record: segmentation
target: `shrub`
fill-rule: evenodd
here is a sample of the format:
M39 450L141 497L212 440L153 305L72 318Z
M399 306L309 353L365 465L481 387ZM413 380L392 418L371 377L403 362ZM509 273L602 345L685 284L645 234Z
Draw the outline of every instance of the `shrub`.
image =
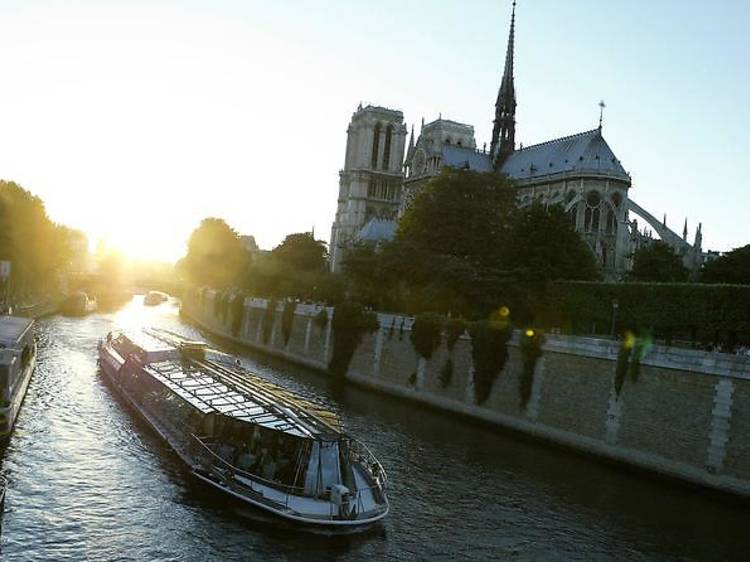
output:
M333 352L328 367L331 374L337 377L344 378L352 358L364 334L378 329L379 325L377 317L374 313L367 311L359 304L349 301L342 303L335 309L332 322L333 334Z
M522 360L522 367L519 388L521 407L525 409L531 396L536 365L538 360L542 355L542 349L545 339L541 332L529 329L521 335L520 349Z
M413 345L418 354L425 359L429 359L440 344L443 324L443 317L437 314L431 313L425 313L417 316L412 326L410 338Z
M243 294L236 294L231 301L232 321L231 333L235 336L239 336L242 326L245 308L244 309L245 297Z
M284 304L281 327L285 345L288 344L291 334L296 307L297 305L295 301L290 300L286 300Z
M449 357L440 372L439 376L439 380L442 388L447 388L450 384L452 380L453 370L454 369L453 360Z
M507 344L511 334L510 323L496 320L479 321L472 324L469 330L472 343L472 355L474 367L474 387L476 404L481 404L485 402L490 394L495 380L504 367L508 357Z

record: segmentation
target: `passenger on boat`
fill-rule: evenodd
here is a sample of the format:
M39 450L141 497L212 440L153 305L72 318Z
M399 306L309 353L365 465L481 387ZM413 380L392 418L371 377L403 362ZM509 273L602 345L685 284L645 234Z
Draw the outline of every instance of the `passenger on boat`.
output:
M248 450L247 446L243 444L241 452L237 460L237 468L245 472L251 472L251 470L255 465L257 461L256 456L252 454L252 452Z
M274 479L276 472L276 463L274 457L270 452L269 454L265 448L263 460L261 466L261 477L269 481Z

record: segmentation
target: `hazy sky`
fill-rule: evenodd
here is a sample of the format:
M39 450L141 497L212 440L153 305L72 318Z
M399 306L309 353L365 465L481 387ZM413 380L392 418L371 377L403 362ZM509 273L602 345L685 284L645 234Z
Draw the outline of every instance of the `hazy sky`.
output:
M16 181L43 198L53 219L147 256L175 258L183 253L185 239L203 216L221 216L242 234L254 234L262 247L273 247L288 233L316 228L317 236L328 239L334 212L349 120L359 101L400 108L409 124L442 116L475 125L478 145L488 141L506 45L510 0L354 0L68 1L0 0L0 178ZM596 127L599 99L606 100L605 137L634 179L630 196L679 232L687 215L692 236L698 220L704 223L704 247L723 250L750 242L747 160L750 152L749 1L700 2L687 0L520 0L517 13L516 82L519 100L517 141L530 144Z

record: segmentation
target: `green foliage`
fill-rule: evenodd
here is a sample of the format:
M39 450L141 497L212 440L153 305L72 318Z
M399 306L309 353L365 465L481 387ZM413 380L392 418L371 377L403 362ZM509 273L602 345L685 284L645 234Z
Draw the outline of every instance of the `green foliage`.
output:
M425 313L417 316L412 326L410 338L413 345L418 354L425 359L429 359L432 355L434 351L440 344L444 318L438 314L430 313Z
M459 318L450 318L445 323L446 344L449 351L452 351L460 337L465 333L468 327L468 323L464 320Z
M525 409L531 396L536 365L538 360L542 355L542 347L545 340L544 336L541 332L533 330L528 330L521 334L520 347L522 362L522 369L520 379L519 390L521 407Z
M479 321L472 324L469 330L472 343L472 355L474 367L474 382L475 400L477 404L483 404L489 397L495 380L504 367L508 356L507 343L511 335L511 330L509 322L496 319L492 319L488 321Z
M720 283L750 285L750 244L736 249L705 264L703 270L701 280L706 283Z
M374 244L361 242L346 250L342 262L344 275L347 281L347 288L350 298L354 299L367 305L380 310L399 310L403 308L398 279L393 270L384 260L383 252Z
M46 214L44 203L40 199L13 182L0 180L0 260L12 261L11 275L9 288L11 300L18 302L36 298L39 293L59 290L60 274L78 269L85 260L88 250L88 243L84 233L53 223Z
M328 314L326 308L322 308L316 315L314 318L315 325L320 329L325 329L328 321Z
M297 303L291 300L287 300L284 304L282 315L281 324L282 333L284 340L284 344L287 345L291 335L295 311L296 311Z
M251 262L251 256L242 243L239 236L224 220L216 218L205 218L189 237L187 254L178 265L179 269L193 285L203 285L222 289L235 286L246 273Z
M287 235L283 242L272 250L272 255L284 266L289 270L306 271L314 271L319 272L326 269L328 254L326 246L324 242L319 240L314 240L312 233L296 233Z
M440 372L439 376L439 380L443 389L449 387L452 380L454 366L452 358L449 357L446 361Z
M230 306L232 313L232 324L231 331L234 336L239 336L241 330L245 309L245 295L240 293L235 295L232 300Z
M617 302L617 320L618 332L627 329L636 333L647 331L656 336L674 334L694 334L701 340L714 337L716 331L741 334L750 334L750 286L693 284L557 282L551 284L546 294L545 315L548 327L564 327L574 333L591 333L594 324L609 333L613 314L613 303Z
M329 366L329 372L336 377L344 378L354 353L359 345L364 334L378 329L379 325L377 317L374 313L367 311L358 303L345 301L335 309L332 322L333 334L333 350Z
M627 346L626 342L623 341L618 352L615 375L614 387L617 395L619 396L627 373L628 371L631 348Z
M272 333L275 315L277 308L277 300L273 298L267 301L262 320L262 339L264 344L269 344L271 334Z
M579 234L573 230L570 219L561 206L556 205L547 207L536 203L518 211L513 227L513 242L508 249L506 260L509 266L516 272L517 280L527 285L533 284L537 287L541 287L548 282L559 279L588 281L600 279L600 273L593 254Z
M633 255L633 266L628 278L634 281L649 282L687 282L690 271L683 265L682 260L669 245L660 241L655 241L638 249Z

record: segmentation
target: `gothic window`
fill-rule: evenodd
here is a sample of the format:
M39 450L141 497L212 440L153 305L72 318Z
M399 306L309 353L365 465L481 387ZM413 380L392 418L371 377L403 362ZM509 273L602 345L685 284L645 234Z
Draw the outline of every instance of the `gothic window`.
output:
M577 228L577 206L574 206L570 211L570 216L573 229L576 230Z
M606 233L610 234L614 233L616 228L615 225L616 224L614 211L608 209L607 213L606 226Z
M599 229L601 214L601 205L602 201L598 192L592 191L587 195L586 199L585 222L585 229L587 232L598 231Z
M371 162L371 166L374 170L377 167L381 129L380 124L376 124L373 135L373 140Z
M602 249L602 264L605 268L607 265L607 257L608 257L607 253L607 249L608 248L604 247Z
M393 132L393 126L389 124L387 128L386 127L385 137L384 154L383 158L382 169L387 170L389 166L391 146L391 139Z

